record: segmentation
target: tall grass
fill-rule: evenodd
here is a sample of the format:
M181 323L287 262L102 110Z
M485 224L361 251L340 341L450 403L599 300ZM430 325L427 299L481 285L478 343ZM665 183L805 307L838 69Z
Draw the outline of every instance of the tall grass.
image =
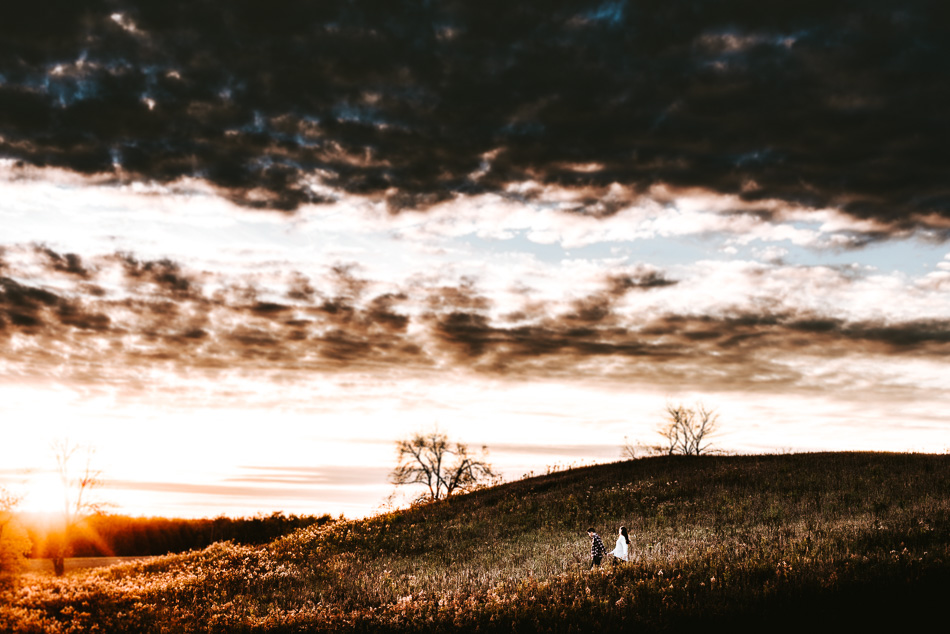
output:
M518 629L553 631L638 628L645 631L686 628L718 623L747 628L794 629L808 622L880 625L890 620L903 625L936 613L950 587L950 455L814 454L746 457L655 458L576 469L525 480L428 505L366 519L308 528L260 547L222 543L201 551L57 579L25 577L0 595L0 631L25 632L301 631L496 631ZM584 529L593 524L610 548L621 523L630 529L632 562L587 571L590 545Z

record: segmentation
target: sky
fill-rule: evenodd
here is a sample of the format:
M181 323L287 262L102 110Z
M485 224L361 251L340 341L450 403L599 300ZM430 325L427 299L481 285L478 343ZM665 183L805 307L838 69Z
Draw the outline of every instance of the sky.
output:
M477 2L369 0L276 3L100 0L0 7L0 406L5 438L0 448L0 486L27 492L27 508L46 509L56 498L52 443L65 438L85 448L103 483L96 493L118 513L188 517L285 513L365 516L387 504L397 439L435 428L473 448L487 446L489 460L508 480L554 468L619 460L625 441L652 444L667 403L707 404L720 414L715 449L729 453L863 450L933 452L950 451L950 118L948 4L900 1L750 3L667 0Z

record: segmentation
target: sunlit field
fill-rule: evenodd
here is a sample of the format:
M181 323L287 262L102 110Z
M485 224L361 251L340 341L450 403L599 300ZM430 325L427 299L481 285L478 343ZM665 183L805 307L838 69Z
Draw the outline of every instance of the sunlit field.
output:
M558 472L359 521L341 521L305 528L260 547L218 543L200 551L75 573L59 579L30 573L5 579L0 604L0 632L210 632L451 631L665 631L728 626L736 630L792 631L906 628L941 617L950 582L950 455L824 454L747 457L651 458ZM620 524L631 530L633 561L589 570L588 524L596 528L610 551Z

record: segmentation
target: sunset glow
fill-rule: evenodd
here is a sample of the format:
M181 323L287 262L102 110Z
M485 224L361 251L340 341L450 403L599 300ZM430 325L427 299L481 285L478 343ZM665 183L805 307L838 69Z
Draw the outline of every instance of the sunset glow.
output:
M60 478L55 474L41 474L28 479L25 487L26 493L23 500L22 508L25 512L51 515L62 515L65 503L63 487Z

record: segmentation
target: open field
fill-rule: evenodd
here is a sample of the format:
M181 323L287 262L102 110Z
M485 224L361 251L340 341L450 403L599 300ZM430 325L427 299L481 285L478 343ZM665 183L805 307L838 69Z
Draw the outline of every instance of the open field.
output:
M215 545L200 551L75 573L63 579L27 575L0 596L0 632L84 632L96 628L109 632L504 631L675 631L726 626L742 631L856 630L914 627L943 616L944 598L950 590L950 455L827 453L797 455L645 459L577 469L520 481L429 505L369 518L307 528L263 546ZM630 529L634 562L587 571L589 542L583 529L592 524L610 549L620 524Z
M65 563L65 570L67 574L72 572L98 568L107 567L119 564L132 562L145 561L152 558L148 556L140 557L127 556L129 557L84 557L66 558ZM48 559L29 559L26 563L26 570L28 573L53 575L53 567L52 560Z

